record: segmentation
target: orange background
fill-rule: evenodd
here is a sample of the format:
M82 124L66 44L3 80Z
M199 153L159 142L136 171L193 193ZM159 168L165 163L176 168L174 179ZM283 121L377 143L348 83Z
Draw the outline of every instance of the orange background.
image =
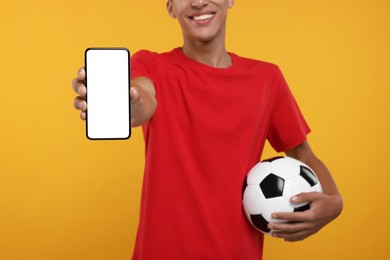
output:
M121 46L129 48L132 53L144 48L162 53L182 44L178 23L167 15L164 0L138 1L134 0L36 1L21 0L0 2L0 74L1 78L0 117L0 259L10 260L89 259L130 259L136 234L144 159L141 129L133 129L133 137L127 141L89 141L85 136L85 126L72 106L74 95L70 82L83 64L83 54L86 47ZM330 168L345 199L345 208L342 216L315 236L299 243L288 243L266 237L264 259L388 259L389 212L389 170L385 163L388 158L390 125L389 120L390 76L390 2L385 0L273 1L237 0L228 18L227 49L243 56L274 62L280 66L313 131L309 140L317 154ZM274 152L267 145L264 157L275 156Z

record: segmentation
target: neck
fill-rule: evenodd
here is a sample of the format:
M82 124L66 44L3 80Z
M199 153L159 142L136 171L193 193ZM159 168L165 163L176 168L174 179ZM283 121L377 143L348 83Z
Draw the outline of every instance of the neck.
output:
M188 57L199 62L212 67L219 68L227 68L232 65L232 61L230 56L226 50L225 46L224 41L216 41L216 40L208 42L195 41L184 38L184 44L182 48L183 53Z

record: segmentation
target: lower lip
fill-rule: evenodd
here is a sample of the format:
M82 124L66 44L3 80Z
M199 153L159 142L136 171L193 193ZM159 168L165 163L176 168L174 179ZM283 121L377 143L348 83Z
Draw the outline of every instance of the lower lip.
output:
M207 25L213 20L214 16L213 16L209 18L204 20L197 20L191 19L195 24L205 26L203 25Z

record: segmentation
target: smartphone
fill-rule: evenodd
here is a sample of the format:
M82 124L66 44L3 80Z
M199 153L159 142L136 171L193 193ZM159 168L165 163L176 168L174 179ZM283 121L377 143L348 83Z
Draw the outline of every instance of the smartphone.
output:
M85 52L85 83L87 91L86 98L87 105L86 118L86 134L88 139L93 140L104 140L127 139L131 136L131 127L130 122L131 118L130 95L130 53L128 49L124 48L88 48Z

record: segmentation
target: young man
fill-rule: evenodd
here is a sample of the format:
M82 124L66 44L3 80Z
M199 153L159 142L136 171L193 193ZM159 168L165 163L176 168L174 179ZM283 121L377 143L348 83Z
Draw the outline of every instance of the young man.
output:
M324 193L302 193L291 198L294 203L308 201L312 205L308 211L296 213L274 213L274 218L288 220L292 223L283 224L271 223L268 228L279 230L275 235L288 241L302 240L315 233L339 215L342 209L342 199L328 169L314 154L305 138L310 131L278 67L269 63L243 58L225 50L225 32L228 9L233 7L234 0L168 0L167 9L170 16L177 19L181 27L184 41L183 46L166 53L159 54L141 50L132 57L131 94L132 104L132 127L143 125L146 151L146 162L141 205L141 213L133 259L247 259L262 259L263 236L249 225L242 210L241 191L244 178L251 168L259 161L265 141L268 140L275 149L304 162L314 169L322 184ZM80 94L75 100L74 106L81 111L81 118L85 119L86 104L85 100L86 90L84 84L85 73L82 68L73 82L73 89Z

